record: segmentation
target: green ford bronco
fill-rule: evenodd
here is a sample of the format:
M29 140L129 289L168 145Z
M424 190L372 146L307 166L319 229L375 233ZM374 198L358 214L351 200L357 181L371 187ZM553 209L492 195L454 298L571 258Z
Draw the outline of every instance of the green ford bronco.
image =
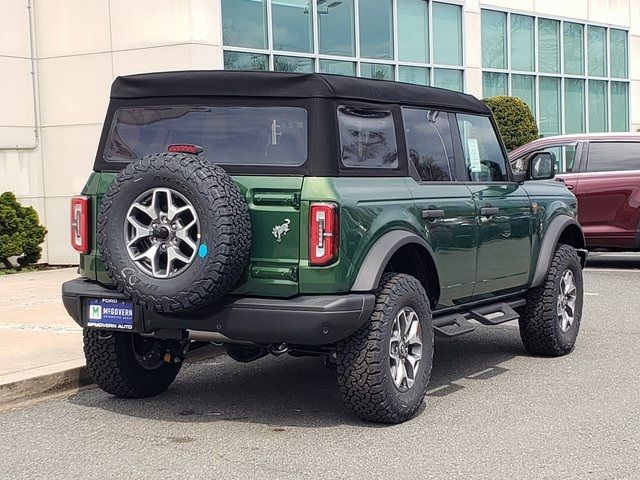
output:
M423 403L432 365L435 335L451 337L473 331L477 324L493 325L518 320L525 349L536 355L562 356L573 350L580 324L583 296L584 236L578 223L576 198L560 182L548 181L554 174L551 155L542 153L529 160L527 172L514 174L489 109L475 97L442 89L332 75L204 71L136 75L116 78L92 173L82 193L71 201L71 242L80 253L80 278L64 283L61 293L68 313L84 328L84 349L89 371L101 389L118 396L140 398L162 393L173 382L191 345L203 342L223 344L231 358L246 363L270 354L323 355L335 369L344 402L363 420L398 424L412 417Z

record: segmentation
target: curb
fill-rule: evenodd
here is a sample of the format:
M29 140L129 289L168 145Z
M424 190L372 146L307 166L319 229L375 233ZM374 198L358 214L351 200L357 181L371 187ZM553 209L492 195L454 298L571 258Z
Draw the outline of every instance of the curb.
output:
M29 378L21 379L11 382L0 384L0 411L16 407L26 402L64 393L74 393L84 388L95 385L88 371L87 367L83 365ZM215 346L204 346L191 353L185 363L196 363L220 356L225 352L224 348Z
M93 384L93 381L87 370L86 366L82 366L38 376L0 385L0 410L16 406L24 402L66 391L74 391Z

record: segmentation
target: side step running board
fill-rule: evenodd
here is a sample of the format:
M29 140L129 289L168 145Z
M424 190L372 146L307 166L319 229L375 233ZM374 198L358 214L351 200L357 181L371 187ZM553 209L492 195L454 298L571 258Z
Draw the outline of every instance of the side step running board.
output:
M455 313L433 318L434 332L439 336L447 338L453 337L474 331L476 327L470 320L473 320L485 325L496 325L518 319L519 315L513 309L522 306L526 303L524 299L520 299L508 302L500 302L483 306L464 312Z

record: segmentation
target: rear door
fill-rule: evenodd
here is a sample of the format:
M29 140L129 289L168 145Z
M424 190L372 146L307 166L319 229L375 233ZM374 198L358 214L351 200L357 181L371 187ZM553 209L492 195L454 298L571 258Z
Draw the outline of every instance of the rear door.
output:
M525 190L516 182L512 181L506 165L506 157L490 117L457 113L457 125L466 167L467 185L474 199L478 229L478 245L476 285L474 291L474 297L483 297L520 289L527 283L531 266L532 215L530 200Z
M579 220L592 247L628 248L636 248L640 218L640 142L589 142L586 165L579 178L574 192L579 201Z
M476 276L477 240L477 231L474 201L470 192L463 182L458 181L459 176L456 170L455 157L450 124L452 115L445 112L414 108L402 108L403 120L411 175L412 179L407 180L407 185L413 197L419 215L423 219L424 234L430 241L439 273L441 287L440 306L447 307L463 302L472 295Z

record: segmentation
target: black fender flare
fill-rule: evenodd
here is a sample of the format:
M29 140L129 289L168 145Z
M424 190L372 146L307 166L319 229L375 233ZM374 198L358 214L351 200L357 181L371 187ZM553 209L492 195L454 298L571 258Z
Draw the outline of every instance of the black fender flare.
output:
M564 231L571 226L575 226L579 228L580 236L579 245L572 245L578 252L583 268L586 260L585 241L581 226L574 218L567 215L562 215L554 218L548 226L538 254L538 258L535 271L531 283L531 287L536 287L542 284L547 274L556 248Z
M384 234L376 241L367 254L361 266L351 291L364 292L369 292L373 290L378 286L380 279L389 260L400 248L408 244L414 243L425 249L433 261L435 257L432 250L424 239L413 233L402 230L396 230Z

